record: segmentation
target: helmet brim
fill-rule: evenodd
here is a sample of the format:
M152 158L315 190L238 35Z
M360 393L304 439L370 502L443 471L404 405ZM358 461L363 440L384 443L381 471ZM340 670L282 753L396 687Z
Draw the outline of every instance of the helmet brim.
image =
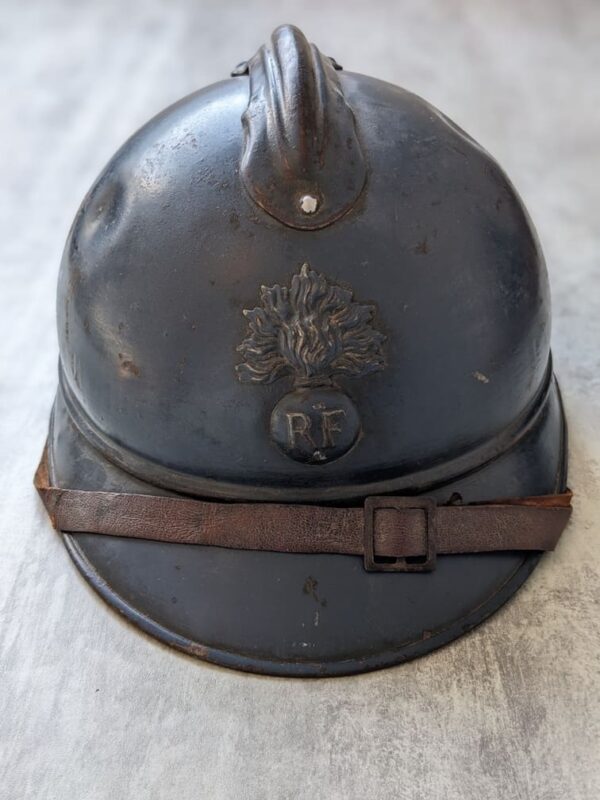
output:
M362 559L356 556L274 553L166 543L91 534L63 534L64 543L75 564L94 589L113 607L147 633L180 650L216 664L271 675L309 677L353 674L389 666L426 654L473 628L503 605L530 575L540 558L539 553L500 552L484 554L440 556L434 572L411 574L370 573L364 570ZM469 475L426 492L442 503L457 493L465 503L502 497L550 494L564 490L566 475L566 428L558 387L554 382L534 426L508 451ZM89 444L71 420L59 390L55 404L49 440L49 471L54 484L65 488L144 493L167 493L134 477L108 461Z

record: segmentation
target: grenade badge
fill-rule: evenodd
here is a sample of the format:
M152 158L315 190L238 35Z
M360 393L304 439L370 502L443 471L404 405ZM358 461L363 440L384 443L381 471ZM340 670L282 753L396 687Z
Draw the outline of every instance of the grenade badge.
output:
M244 361L235 367L240 382L269 384L289 374L293 379L293 388L275 406L271 414L270 429L272 439L285 454L294 460L308 464L325 464L347 453L358 439L361 429L359 413L354 403L335 381L337 376L362 377L384 368L386 364L383 347L386 337L373 327L374 306L353 301L353 291L333 283L305 263L287 286L261 287L261 306L243 311L248 323L248 335L237 348Z

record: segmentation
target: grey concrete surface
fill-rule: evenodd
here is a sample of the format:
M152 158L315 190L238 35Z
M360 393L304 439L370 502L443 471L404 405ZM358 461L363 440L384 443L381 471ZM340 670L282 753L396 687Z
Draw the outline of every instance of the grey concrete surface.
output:
M474 2L451 0L432 2L302 2L99 2L2 0L0 14L0 799L66 800L236 798L536 800L592 800L600 796L599 524L600 502L600 4L592 1ZM311 682L252 677L204 665L172 652L136 631L110 611L83 582L48 523L30 482L42 446L56 380L54 289L62 245L77 205L98 171L126 136L162 107L204 84L225 77L232 66L252 53L283 20L301 25L312 40L350 69L397 82L428 98L486 146L506 168L528 205L546 251L554 299L553 349L571 427L571 483L577 494L574 518L556 553L548 556L519 595L483 627L433 655L405 666L362 677Z

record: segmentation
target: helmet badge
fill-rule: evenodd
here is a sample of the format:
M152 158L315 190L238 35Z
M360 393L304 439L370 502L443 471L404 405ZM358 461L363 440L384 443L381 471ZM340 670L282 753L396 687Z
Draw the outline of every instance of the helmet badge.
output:
M248 323L248 335L237 348L244 360L235 367L240 382L269 384L287 375L293 376L293 388L276 404L271 414L270 433L273 440L285 454L294 460L308 464L325 464L342 456L356 443L361 432L360 418L355 404L335 382L336 377L362 377L385 368L386 362L383 346L386 337L372 326L375 306L354 302L352 290L335 284L323 275L314 271L305 263L287 286L261 287L261 306L243 311Z

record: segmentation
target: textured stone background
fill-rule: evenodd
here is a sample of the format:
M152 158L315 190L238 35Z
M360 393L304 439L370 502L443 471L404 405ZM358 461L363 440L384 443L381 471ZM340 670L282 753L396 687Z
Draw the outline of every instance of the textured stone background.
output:
M596 542L600 509L600 4L591 0L523 2L393 1L220 2L31 2L3 0L0 11L0 453L0 799L55 799L340 798L593 800L600 796L599 554ZM162 107L200 86L226 76L233 65L250 54L284 21L302 25L308 36L347 67L408 86L437 105L486 146L506 168L528 205L546 251L554 297L554 352L571 428L571 482L578 494L574 518L556 553L547 557L519 596L478 631L418 662L364 677L307 682L253 677L207 666L171 651L139 633L112 613L82 581L47 521L30 483L43 442L56 379L54 290L62 244L78 203L97 173L123 139Z

